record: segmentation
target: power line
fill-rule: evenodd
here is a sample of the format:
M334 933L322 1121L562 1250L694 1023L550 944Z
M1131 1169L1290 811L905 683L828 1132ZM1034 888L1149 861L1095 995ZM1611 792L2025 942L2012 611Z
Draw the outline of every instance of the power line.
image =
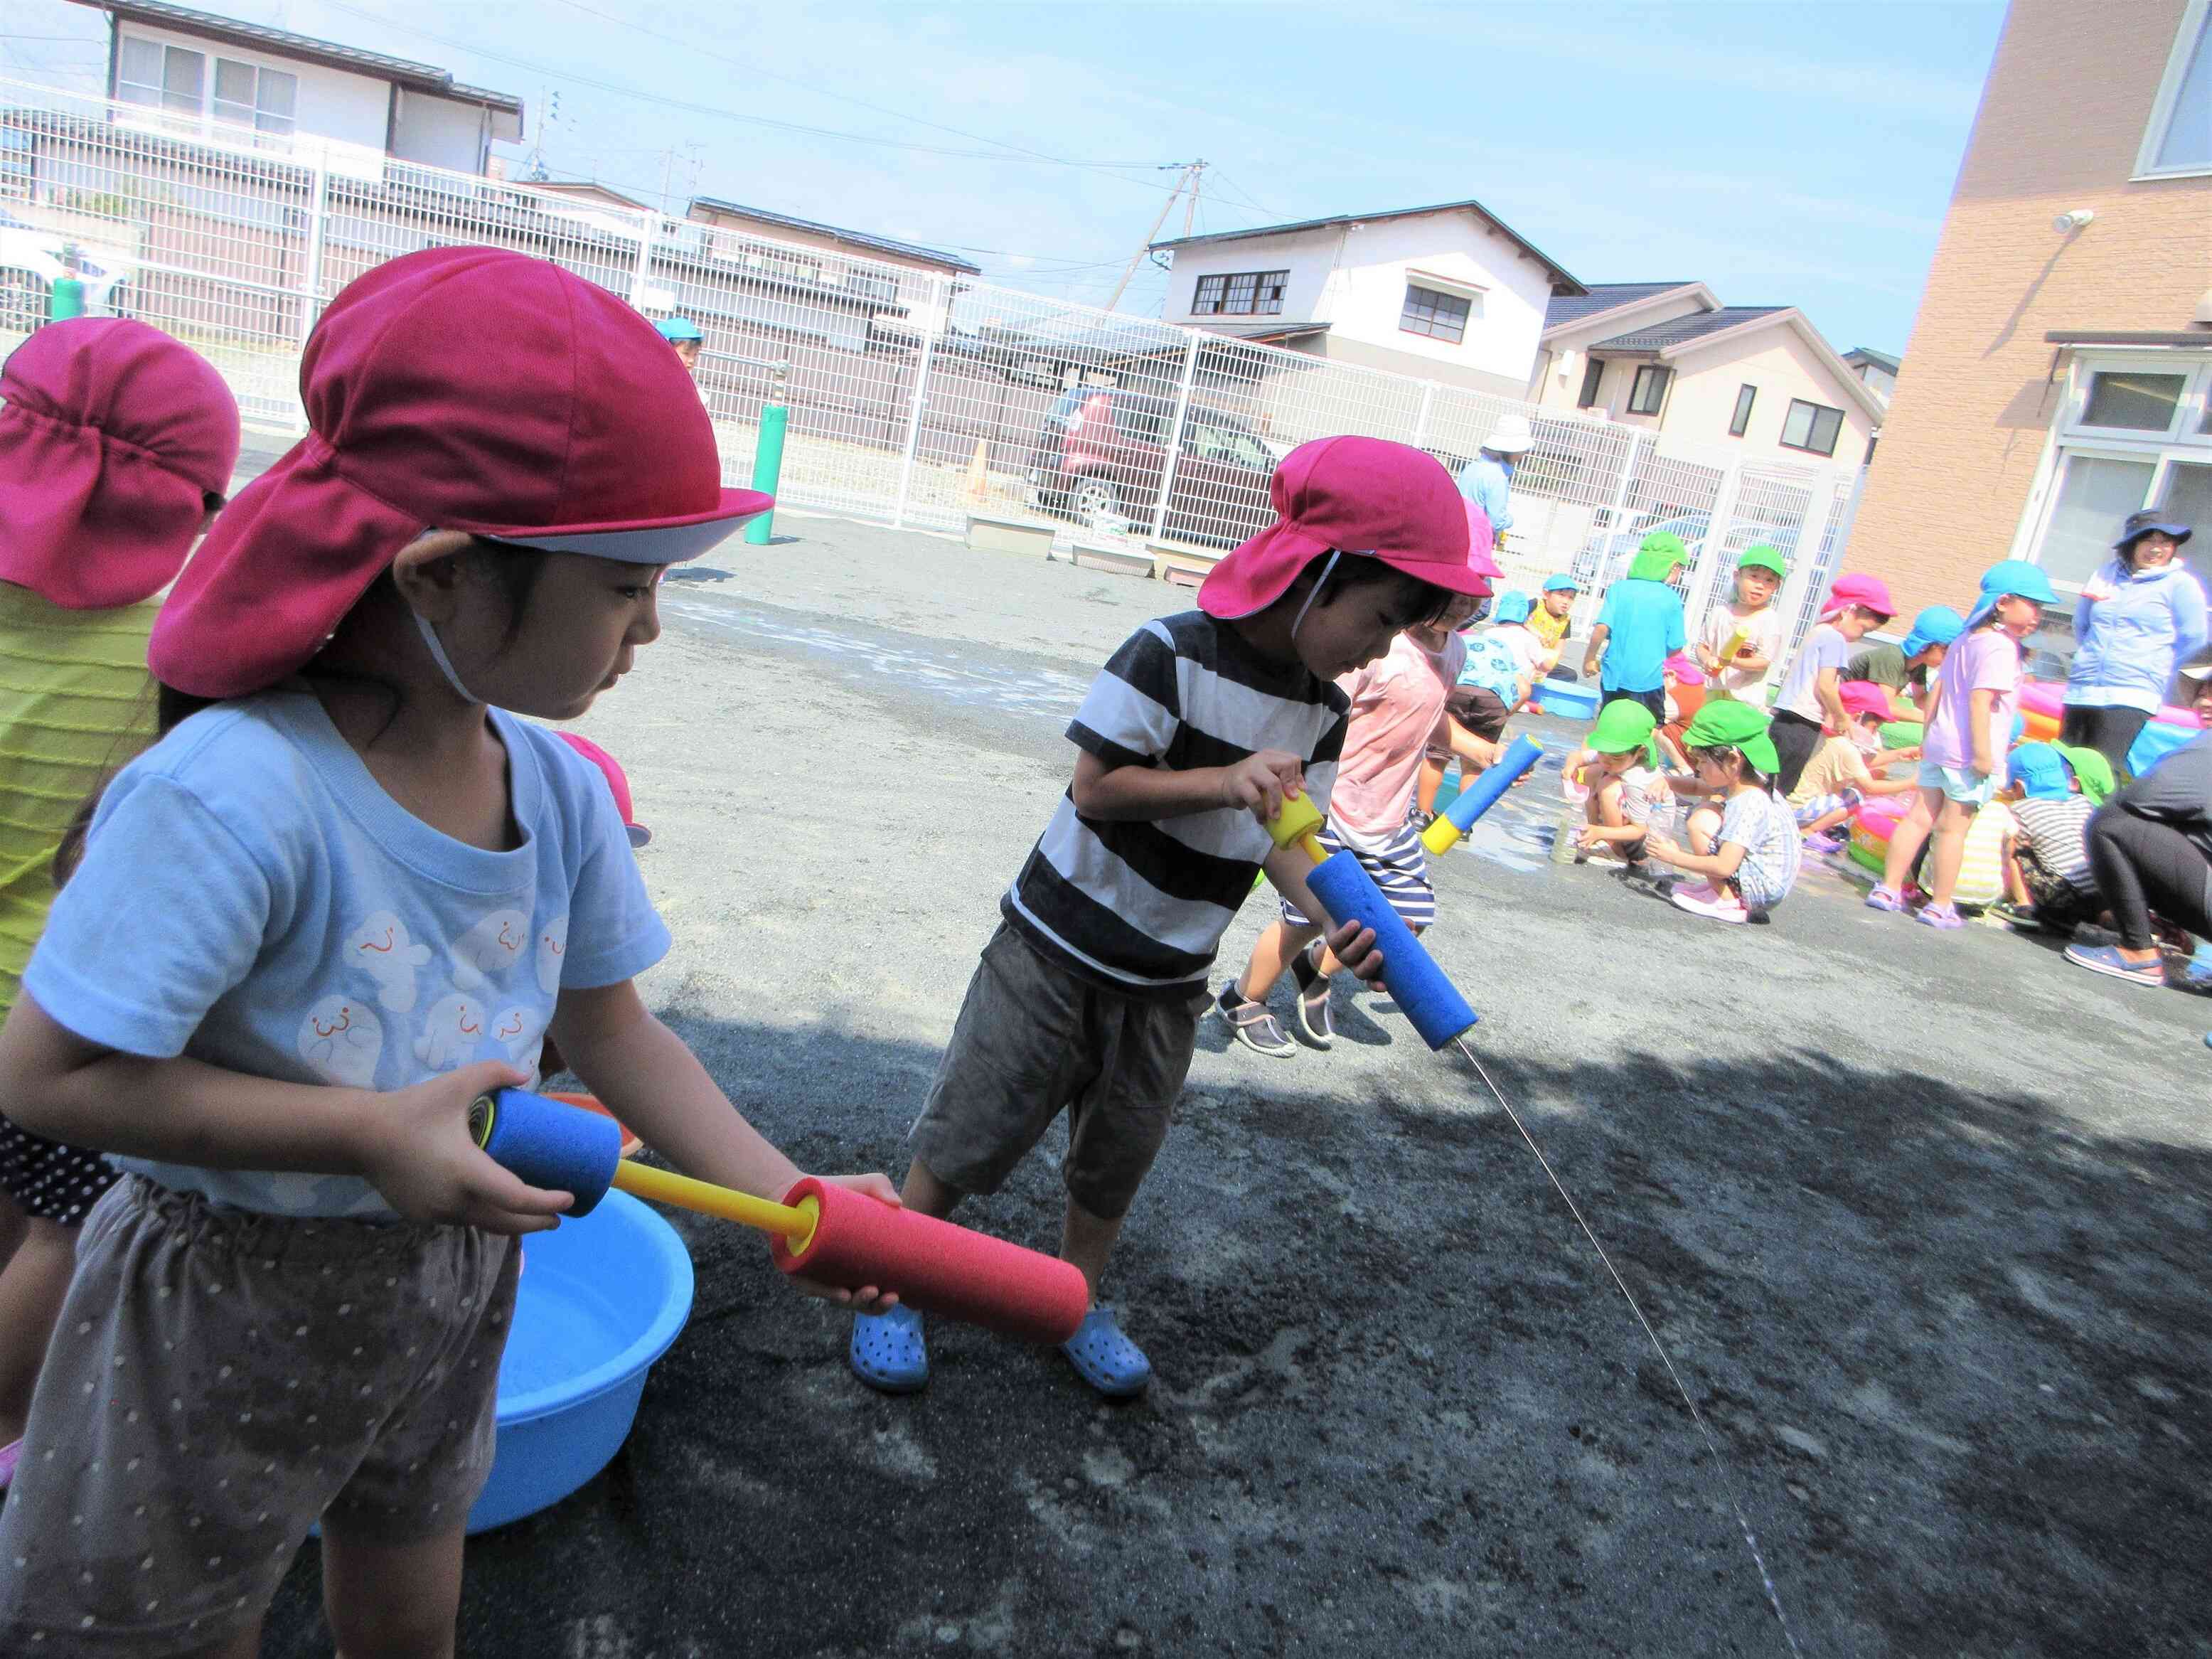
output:
M492 51L474 43L455 40L336 0L326 0L333 9L492 61L651 104L736 123L884 148L949 157L1015 163L1042 159L1049 164L1094 167L1109 164L1055 162L1054 158L1034 158L994 151L966 150L874 137L807 125L738 113L727 109L647 92L563 69ZM1146 180L1130 179L1130 183L1173 194L1169 186ZM1122 178L1123 174L1108 172L1104 177Z
M560 0L560 3L593 17L684 48L688 54L717 60L744 70L750 77L771 79L823 97L977 142L997 145L1036 160L1064 166L1105 170L1118 168L1146 169L1158 167L1157 162L1127 163L1076 161L1048 154L1030 147L954 127L806 82L763 67L756 60L740 59L702 47L690 39L666 33L630 19L582 3L582 0Z

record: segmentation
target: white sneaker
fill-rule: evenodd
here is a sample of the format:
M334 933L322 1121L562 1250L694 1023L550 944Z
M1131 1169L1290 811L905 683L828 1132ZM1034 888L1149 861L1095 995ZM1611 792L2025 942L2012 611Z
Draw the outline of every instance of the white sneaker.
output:
M1668 895L1669 902L1681 910L1732 925L1744 925L1750 920L1749 911L1737 894L1731 889L1717 889L1708 882L1689 886L1676 886Z

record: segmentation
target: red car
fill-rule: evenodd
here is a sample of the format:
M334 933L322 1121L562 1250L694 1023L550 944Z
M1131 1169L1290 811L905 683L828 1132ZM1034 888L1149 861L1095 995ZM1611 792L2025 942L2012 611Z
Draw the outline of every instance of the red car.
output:
M1026 473L1035 506L1109 534L1151 534L1168 459L1167 434L1175 420L1176 401L1170 397L1088 386L1067 392L1046 418ZM1231 547L1274 521L1268 489L1278 457L1246 421L1194 402L1186 411L1162 532L1171 538Z

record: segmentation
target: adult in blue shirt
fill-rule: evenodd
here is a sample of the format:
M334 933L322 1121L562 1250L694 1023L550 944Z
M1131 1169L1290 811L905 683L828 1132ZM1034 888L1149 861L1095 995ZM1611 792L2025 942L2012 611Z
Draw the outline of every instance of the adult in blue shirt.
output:
M1664 661L1686 644L1683 601L1668 580L1673 570L1687 561L1686 544L1673 532L1656 532L1644 537L1627 575L1608 587L1586 650L1583 675L1598 677L1602 704L1624 698L1642 704L1662 723L1665 721Z
M2069 666L2060 741L2098 750L2117 769L2124 766L2130 746L2165 697L2178 665L2192 658L2207 641L2207 602L2198 580L2179 558L2179 548L2191 538L2192 527L2154 508L2130 514L2114 548L2115 555L2085 583L2074 614L2075 653Z
M1458 473L1456 482L1462 495L1481 507L1489 522L1497 544L1501 545L1513 522L1510 504L1510 483L1519 457L1533 447L1533 432L1526 416L1510 414L1500 417L1476 458Z

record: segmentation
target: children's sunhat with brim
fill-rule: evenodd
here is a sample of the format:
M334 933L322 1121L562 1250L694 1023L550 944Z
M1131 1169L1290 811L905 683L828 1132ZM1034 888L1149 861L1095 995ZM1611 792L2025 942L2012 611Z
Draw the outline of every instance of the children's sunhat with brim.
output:
M1819 614L1821 620L1826 621L1856 605L1877 614L1885 622L1897 614L1897 606L1884 580L1877 576L1863 574L1848 574L1835 579L1823 599Z
M1547 592L1581 592L1581 584L1571 574L1559 573L1549 576L1543 584L1543 591Z
M608 787L623 824L628 839L633 847L642 847L651 841L651 831L635 819L633 798L625 771L613 756L602 746L576 732L564 730L555 732L556 737L598 769Z
M120 318L79 318L46 324L14 350L0 370L0 580L25 587L64 610L106 609L144 601L176 578L207 512L226 497L240 444L236 399L213 366L190 348L144 323Z
M1965 618L1951 607L1939 605L1925 608L1917 615L1900 647L1903 654L1909 659L1936 645L1948 646L1965 629Z
M1250 617L1279 600L1312 559L1335 550L1346 557L1372 558L1440 589L1488 598L1492 581L1471 565L1468 519L1461 495L1440 462L1419 450L1385 440L1346 434L1316 440L1293 449L1277 467L1269 489L1278 520L1222 557L1200 586L1197 602L1207 614L1224 620Z
M1738 570L1756 568L1767 570L1778 578L1787 578L1787 567L1781 552L1771 545L1761 544L1747 548L1738 560Z
M1976 628L1991 614L1999 601L2007 597L2026 598L2041 605L2057 605L2057 597L2046 574L2039 566L2024 560L2007 559L1992 565L1982 577L1980 594L1963 625L1967 631Z
M1627 574L1630 579L1666 581L1673 570L1688 561L1687 548L1680 538L1672 532L1654 532L1643 538Z
M1585 740L1587 746L1597 753L1619 754L1647 747L1657 724L1649 708L1628 699L1618 699L1603 706Z
M2082 795L2092 805L2101 805L2118 788L2117 778L2110 762L2100 750L2055 742L2049 745L2065 763L2080 786Z
M1759 772L1771 778L1779 770L1778 756L1769 736L1769 718L1748 704L1731 700L1710 700L1700 708L1684 732L1683 745L1686 749L1729 747L1738 750Z
M230 505L184 572L153 629L149 663L162 683L201 697L235 697L277 684L308 663L368 587L410 541L433 527L520 545L654 566L700 556L774 504L765 494L724 488L713 428L685 368L643 317L619 297L550 262L506 250L473 246L430 249L390 260L346 286L326 310L306 345L300 385L311 432Z
M1887 689L1875 683L1862 681L1844 682L1838 689L1839 699L1847 713L1855 718L1875 714L1886 720L1890 718L1893 706Z
M1533 613L1534 603L1528 595L1516 590L1498 595L1493 603L1491 620L1496 624L1525 623Z
M2048 743L2034 742L2018 744L2006 757L2012 776L2021 784L2026 797L2034 799L2063 799L2071 793L2068 765L2055 746Z

